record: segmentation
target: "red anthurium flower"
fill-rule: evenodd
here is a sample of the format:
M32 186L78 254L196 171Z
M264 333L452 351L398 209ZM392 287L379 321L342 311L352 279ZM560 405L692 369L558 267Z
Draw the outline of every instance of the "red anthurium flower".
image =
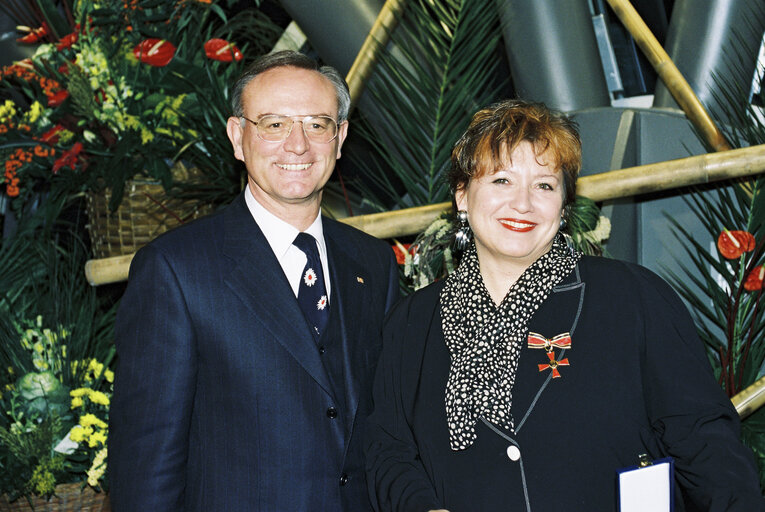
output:
M69 95L68 91L64 90L60 90L56 92L48 95L48 106L53 107L57 107L61 105L66 99Z
M133 48L133 53L136 58L142 62L157 67L165 66L170 62L174 56L176 48L173 44L166 40L154 38L150 38L144 40Z
M395 243L397 244L392 244L392 248L394 252L396 258L397 264L401 265L405 264L406 260L406 252L412 253L410 248L411 244L403 244Z
M240 61L243 57L241 51L233 44L225 40L217 38L213 38L204 43L204 47L205 53L208 58L225 62L230 62L233 60Z
M64 151L60 157L56 159L51 170L55 174L63 167L69 167L73 169L77 163L78 157L83 148L82 142L77 142L68 150Z
M78 32L73 32L64 36L56 43L56 47L59 51L70 48L78 39Z
M17 42L30 44L37 43L47 35L49 34L49 28L47 23L43 22L42 26L35 29L29 29L25 27L30 32L21 38L17 38Z
M55 126L46 132L41 136L41 141L52 145L57 143L59 139L59 135L62 130L64 130L63 126L59 124Z
M726 259L735 259L741 256L744 252L748 252L753 250L755 246L755 240L752 234L746 231L728 231L726 228L718 237L717 245L720 252Z
M763 289L763 282L765 278L765 266L759 265L754 268L748 275L744 283L744 288L748 291L755 291Z

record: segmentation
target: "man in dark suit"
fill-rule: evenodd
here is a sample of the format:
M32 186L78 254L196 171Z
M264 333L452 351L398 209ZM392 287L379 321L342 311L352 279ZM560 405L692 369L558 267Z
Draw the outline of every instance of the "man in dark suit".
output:
M121 303L116 328L118 363L112 409L109 454L112 505L115 511L369 511L360 441L364 417L368 414L371 383L380 347L379 331L385 312L398 296L397 266L386 243L320 215L321 192L332 171L348 129L349 92L338 72L296 52L281 52L258 59L241 77L232 94L234 113L226 126L236 157L245 163L249 175L247 189L222 211L169 232L139 251L132 262L128 287Z

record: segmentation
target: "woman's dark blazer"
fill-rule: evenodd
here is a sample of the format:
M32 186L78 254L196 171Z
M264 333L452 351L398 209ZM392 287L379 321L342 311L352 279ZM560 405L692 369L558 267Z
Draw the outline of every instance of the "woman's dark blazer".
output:
M638 455L646 453L652 458L674 457L676 510L736 510L750 512L764 509L752 453L740 443L738 415L713 377L707 357L686 308L667 284L645 268L605 258L583 257L574 271L552 293L530 321L530 330L549 338L569 332L573 343L565 353L555 348L557 359L567 358L570 365L559 367L560 378L551 378L551 370L538 368L549 361L543 349L522 348L512 399L513 433L479 420L475 445L455 453L449 447L444 400L450 357L443 338L438 299L444 283L436 283L399 302L387 319L382 357L378 367L374 390L375 410L370 419L366 445L369 491L379 510L417 512L445 508L452 512L509 511L617 511L616 470L638 464ZM513 445L520 451L520 460L510 460L507 448Z

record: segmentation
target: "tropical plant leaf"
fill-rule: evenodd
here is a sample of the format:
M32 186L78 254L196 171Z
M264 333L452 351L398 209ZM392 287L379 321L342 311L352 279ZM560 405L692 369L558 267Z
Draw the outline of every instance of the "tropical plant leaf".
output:
M376 104L374 111L366 111L361 126L356 129L372 149L372 159L349 148L350 159L360 168L367 185L362 185L365 195L377 210L394 209L448 201L450 193L443 177L449 165L452 146L465 129L475 111L496 100L503 83L496 78L500 58L497 53L501 38L499 18L494 0L448 0L440 2L414 0L409 3L396 29L391 36L391 44L381 57L367 87Z

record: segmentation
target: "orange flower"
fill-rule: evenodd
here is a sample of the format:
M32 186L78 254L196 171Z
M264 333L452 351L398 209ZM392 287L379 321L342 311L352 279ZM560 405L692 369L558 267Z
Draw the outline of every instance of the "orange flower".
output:
M763 289L763 282L765 279L765 266L759 265L754 268L748 275L744 283L744 288L748 291L755 291Z
M18 186L14 186L9 184L6 187L6 195L9 197L18 197L20 193L20 190Z
M6 177L13 174L16 170L23 166L22 162L16 159L8 159L5 163L5 173Z
M752 234L746 231L734 230L736 231L729 231L725 228L718 238L717 245L720 252L726 259L735 259L739 257L745 252L749 252L753 250L755 246L755 240Z
M36 145L34 148L34 155L40 157L46 157L50 155L51 153L52 148L48 147L44 147L40 145Z
M60 90L56 92L48 95L48 106L53 107L57 107L61 105L66 99L69 95L68 91L64 90Z
M76 31L62 37L56 44L56 48L60 51L70 48L78 39L78 34Z

